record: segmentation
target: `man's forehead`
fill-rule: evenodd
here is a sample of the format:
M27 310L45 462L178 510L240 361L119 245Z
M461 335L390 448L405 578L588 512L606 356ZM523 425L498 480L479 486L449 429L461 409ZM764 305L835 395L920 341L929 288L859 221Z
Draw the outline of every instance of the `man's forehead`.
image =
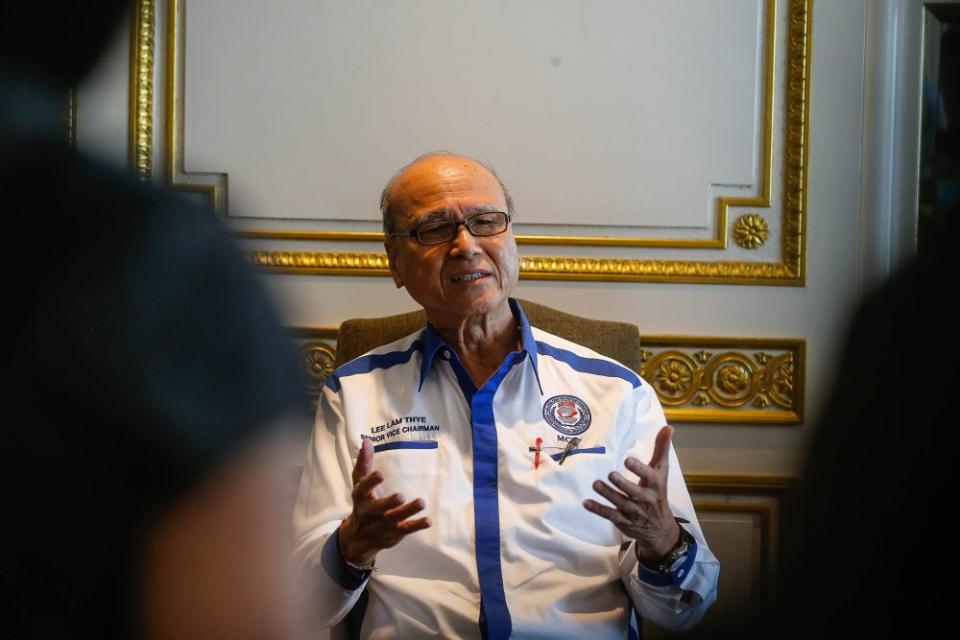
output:
M472 204L482 204L484 201L495 208L502 208L505 204L504 194L497 179L486 167L474 160L461 156L439 155L424 158L410 166L398 177L393 186L393 199L405 209L412 208L443 209L446 201L465 199L470 200Z

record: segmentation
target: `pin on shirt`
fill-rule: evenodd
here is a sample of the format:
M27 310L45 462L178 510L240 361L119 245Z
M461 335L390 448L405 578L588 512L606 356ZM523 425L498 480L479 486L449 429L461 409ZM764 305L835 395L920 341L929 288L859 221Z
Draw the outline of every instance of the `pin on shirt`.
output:
M561 466L565 459L571 454L575 451L579 444L581 439L578 437L573 437L568 441L566 446L560 456L558 462Z
M581 439L577 436L567 441L566 445L558 455L551 456L562 465L563 461L577 449ZM544 448L551 449L560 449L560 447L543 447L543 438L537 437L534 446L529 447L529 452L535 452L534 461L534 468L538 469L541 462L541 453Z

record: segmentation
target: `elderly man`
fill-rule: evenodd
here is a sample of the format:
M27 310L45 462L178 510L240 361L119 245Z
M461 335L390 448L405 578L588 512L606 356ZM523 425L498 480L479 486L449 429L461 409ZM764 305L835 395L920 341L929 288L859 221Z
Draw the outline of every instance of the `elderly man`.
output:
M642 617L669 628L694 625L715 599L718 564L702 537L655 393L638 375L608 358L530 326L518 303L509 297L518 280L519 260L511 223L512 203L498 176L475 160L441 152L420 157L392 178L380 199L392 278L425 309L429 325L420 332L374 350L338 369L329 379L319 402L316 423L296 507L299 552L317 587L313 605L325 625L345 620L356 636L381 638L450 637L627 637L632 605Z

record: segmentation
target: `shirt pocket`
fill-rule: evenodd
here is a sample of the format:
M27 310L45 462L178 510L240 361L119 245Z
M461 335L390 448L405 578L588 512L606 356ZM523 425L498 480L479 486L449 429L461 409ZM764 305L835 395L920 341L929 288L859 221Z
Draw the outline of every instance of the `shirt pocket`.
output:
M612 450L602 443L592 443L584 447L578 447L564 456L562 450L544 450L541 460L541 470L547 483L558 488L562 487L567 495L581 498L593 497L592 483L596 480L606 480L609 472L616 469L617 463L612 454Z
M375 445L374 452L373 468L381 473L383 481L375 490L375 496L385 497L395 493L401 493L407 501L419 498L429 501L435 496L439 476L440 456L439 442L435 441L396 441Z
M559 453L552 453L542 461L540 486L549 499L542 516L544 523L551 529L553 539L560 546L585 542L592 544L612 547L619 544L620 535L610 522L586 510L583 506L584 499L593 499L607 505L606 500L593 489L593 483L598 480L609 483L608 474L619 466L613 450L602 443L592 443L568 453L561 465Z

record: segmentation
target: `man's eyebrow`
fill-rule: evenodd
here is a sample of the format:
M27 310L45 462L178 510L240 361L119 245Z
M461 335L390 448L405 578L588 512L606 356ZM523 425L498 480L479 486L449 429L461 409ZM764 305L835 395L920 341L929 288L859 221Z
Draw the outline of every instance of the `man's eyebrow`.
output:
M464 209L464 215L468 215L478 213L502 212L503 208L497 205L479 204Z
M449 214L449 210L445 209L439 209L428 213L420 218L417 223L419 223L440 220L445 220Z
M480 213L499 212L503 210L501 206L490 204L478 204L463 209L464 216ZM447 220L451 215L451 209L442 208L430 212L422 216L417 223L430 222L440 220Z

